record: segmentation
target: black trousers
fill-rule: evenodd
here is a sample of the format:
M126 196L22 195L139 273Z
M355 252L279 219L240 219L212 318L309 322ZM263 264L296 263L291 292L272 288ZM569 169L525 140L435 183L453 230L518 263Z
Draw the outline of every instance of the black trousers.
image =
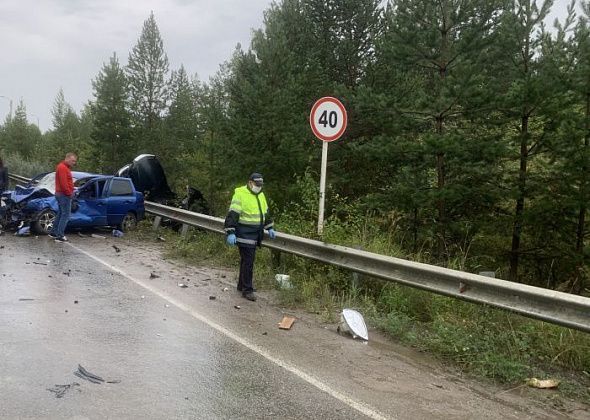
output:
M255 258L256 248L254 247L239 247L240 257L240 264L239 279L237 287L238 290L242 291L243 294L250 293L254 291L253 284L253 271Z

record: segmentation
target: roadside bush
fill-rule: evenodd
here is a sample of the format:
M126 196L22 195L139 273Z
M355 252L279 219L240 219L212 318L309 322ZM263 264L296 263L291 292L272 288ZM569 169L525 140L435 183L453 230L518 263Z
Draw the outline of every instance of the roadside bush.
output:
M4 157L4 165L9 169L9 173L27 177L32 177L43 172L47 172L51 170L46 164L36 161L24 159L20 154L12 154Z

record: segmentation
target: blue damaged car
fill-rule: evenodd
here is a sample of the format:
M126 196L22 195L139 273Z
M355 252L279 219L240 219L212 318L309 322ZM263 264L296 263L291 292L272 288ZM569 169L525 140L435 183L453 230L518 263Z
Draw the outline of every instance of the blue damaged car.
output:
M132 230L144 217L145 211L143 194L135 190L133 183L129 178L93 174L82 172L72 172L75 190L71 216L67 225L67 229L107 226L112 226L124 231ZM14 190L3 193L1 198L0 223L6 228L30 225L31 231L38 234L47 234L52 228L58 209L57 201L54 195L55 187L55 171L36 176L30 183L22 187L18 185Z

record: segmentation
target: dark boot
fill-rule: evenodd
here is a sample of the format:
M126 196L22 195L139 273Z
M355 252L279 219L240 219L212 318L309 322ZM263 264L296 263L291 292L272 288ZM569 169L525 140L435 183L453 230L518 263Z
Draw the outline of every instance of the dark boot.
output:
M252 292L247 292L242 295L244 298L250 301L256 301L257 299L256 295Z

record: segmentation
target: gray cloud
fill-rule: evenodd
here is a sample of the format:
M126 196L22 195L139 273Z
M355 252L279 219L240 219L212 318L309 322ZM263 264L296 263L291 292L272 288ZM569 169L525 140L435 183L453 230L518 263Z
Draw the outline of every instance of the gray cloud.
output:
M144 21L153 9L172 69L178 68L182 63L190 74L198 73L203 81L216 72L220 64L230 57L237 43L248 47L252 30L262 26L263 12L270 4L270 0L226 0L210 1L154 0L132 1L108 0L99 1L57 0L48 1L22 0L18 1L0 0L0 36L3 59L0 68L0 95L13 99L13 108L22 97L29 114L29 120L35 122L37 117L43 130L52 128L50 110L59 89L63 88L66 99L78 112L92 96L91 82L114 51L125 64L129 53L139 38ZM0 97L0 119L4 119L9 110L8 100Z

